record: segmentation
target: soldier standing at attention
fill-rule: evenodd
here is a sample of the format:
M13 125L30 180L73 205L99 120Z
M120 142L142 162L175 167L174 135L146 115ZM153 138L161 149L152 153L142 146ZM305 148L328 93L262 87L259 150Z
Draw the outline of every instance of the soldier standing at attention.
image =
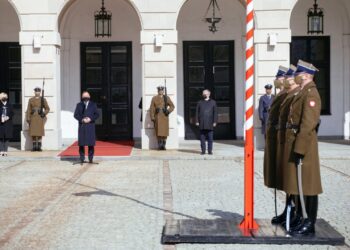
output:
M166 87L161 86L157 87L158 91L158 95L154 96L152 99L150 107L150 115L151 119L154 123L155 132L157 137L158 145L158 150L166 150L166 141L169 134L169 114L173 111L175 107L173 103L170 98L166 95L164 91Z
M265 91L266 91L265 95L262 96L259 101L259 109L258 107L259 113L259 117L262 124L262 131L261 129L262 135L263 133L266 139L266 126L268 121L269 111L269 110L274 98L274 95L272 95L272 87L274 87L270 84L266 84L268 85L265 85Z
M305 196L300 196L300 202L302 206L306 208L303 213L303 220L297 225L291 229L292 236L305 236L314 234L318 207L318 196L322 191L320 171L320 167L318 149L317 128L319 123L321 110L321 100L314 80L314 74L318 71L312 64L299 60L296 73L296 83L301 86L301 91L292 100L286 126L285 150L284 161L288 163L283 174L283 190L287 193L293 195L298 195L302 192ZM298 172L302 177L298 181Z
M296 67L293 65L291 65L287 73L285 74L284 87L286 89L287 95L281 104L279 110L279 114L277 138L277 153L276 166L277 164L276 173L276 185L278 190L283 190L283 173L287 166L287 162L284 162L283 156L284 152L285 139L286 125L289 113L290 105L294 97L299 93L300 89L299 85L296 84L295 79L295 75ZM285 208L283 213L274 218L273 224L283 224L286 222L287 214L287 208L289 204L291 208L289 215L288 213L289 218L294 218L295 204L294 196L286 194L286 201Z
M46 117L50 110L46 99L41 96L41 88L37 87L34 90L35 96L29 99L26 114L26 120L29 125L29 135L32 137L33 145L32 151L42 151L41 146L42 148L42 138L45 134L44 125L45 125Z
M276 146L277 140L277 130L278 124L279 110L280 106L284 99L287 95L286 91L283 86L284 78L285 73L288 71L288 68L280 66L275 78L274 84L276 89L280 89L280 92L276 96L273 101L270 107L269 115L266 130L266 137L264 155L264 183L267 187L272 188L276 188L276 160L277 144ZM274 223L275 218L273 218L272 221Z

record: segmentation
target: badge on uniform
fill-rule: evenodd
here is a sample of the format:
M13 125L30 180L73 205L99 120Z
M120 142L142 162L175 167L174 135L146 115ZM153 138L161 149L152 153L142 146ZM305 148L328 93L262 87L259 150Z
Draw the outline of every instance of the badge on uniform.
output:
M310 106L311 107L315 107L316 103L315 101L311 101L309 102Z

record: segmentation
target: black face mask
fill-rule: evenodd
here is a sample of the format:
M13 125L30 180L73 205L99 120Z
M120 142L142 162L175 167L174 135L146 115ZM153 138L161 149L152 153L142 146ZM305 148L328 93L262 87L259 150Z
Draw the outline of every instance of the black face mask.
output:
M83 103L84 102L87 102L91 99L86 97L84 98L82 98Z
M9 99L6 98L2 98L2 101L5 102Z

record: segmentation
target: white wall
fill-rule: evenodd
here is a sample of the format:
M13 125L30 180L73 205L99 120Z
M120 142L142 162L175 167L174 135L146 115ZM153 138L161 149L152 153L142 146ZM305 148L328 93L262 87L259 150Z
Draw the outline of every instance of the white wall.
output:
M132 67L133 73L132 79L133 85L133 137L141 137L141 129L140 116L141 112L138 107L139 101L142 94L142 51L140 43L140 36L141 26L138 15L130 4L123 0L115 1L109 0L105 1L105 7L112 12L112 37L108 38L95 38L94 33L94 11L99 10L100 6L100 1L90 0L80 0L75 2L70 6L65 15L60 26L60 31L62 39L61 57L62 101L62 136L65 141L70 138L77 138L77 124L73 117L75 106L80 99L80 42L103 41L113 42L126 41L132 41L132 47L133 63Z
M219 31L213 34L208 30L208 24L202 21L207 9L209 1L203 4L203 0L189 0L183 5L178 17L177 24L178 35L179 39L177 49L177 74L178 112L179 134L180 137L184 137L185 133L184 128L184 91L183 58L183 41L209 41L234 40L235 44L235 57L234 61L235 71L235 117L236 137L243 137L244 115L244 59L245 43L243 45L245 33L245 10L242 4L238 1L226 0L222 0L218 2L221 10L222 20L217 26L218 26Z
M319 134L321 136L344 136L344 119L346 113L349 112L348 108L346 104L350 95L349 90L349 77L348 75L349 65L344 65L344 63L348 64L350 60L344 60L349 57L349 51L344 49L346 44L342 34L349 34L349 21L347 11L342 1L318 0L319 7L324 8L325 20L324 36L331 36L331 80L330 85L331 115L323 116L321 117L322 121ZM291 24L292 36L307 36L307 11L313 4L313 0L299 0L293 10L291 17ZM347 55L343 53L347 51Z

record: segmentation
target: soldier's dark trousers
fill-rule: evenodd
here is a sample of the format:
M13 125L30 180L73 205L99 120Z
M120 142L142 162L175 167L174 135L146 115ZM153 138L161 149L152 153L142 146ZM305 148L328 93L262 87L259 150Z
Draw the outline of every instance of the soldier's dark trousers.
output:
M0 152L7 152L8 150L8 146L9 140L4 138L1 138L0 141Z
M94 152L94 146L88 146L88 157L89 161L92 161L93 160ZM79 150L80 158L81 161L84 161L85 157L85 146L79 146Z
M201 149L202 153L205 153L206 149L206 139L208 142L208 153L212 153L213 145L213 130L200 130L200 135Z
M166 150L165 145L166 147L166 141L167 137L157 137L158 141L158 149L161 150Z
M35 136L33 137L32 138L33 143L33 147L32 151L42 151L41 148L42 142L41 144L42 138L43 137Z

